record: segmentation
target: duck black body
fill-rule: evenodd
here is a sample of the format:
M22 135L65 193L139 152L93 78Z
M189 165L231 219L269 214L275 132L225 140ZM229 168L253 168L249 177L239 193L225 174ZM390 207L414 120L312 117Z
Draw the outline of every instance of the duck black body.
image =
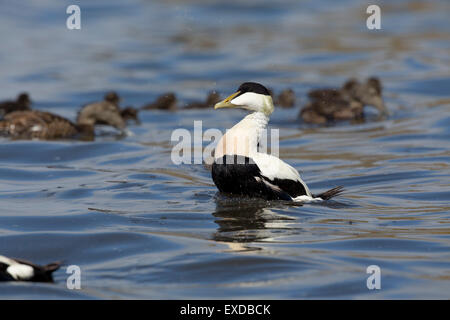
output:
M277 200L298 201L302 202L327 200L339 194L343 191L342 187L335 188L316 196L312 194L307 186L302 180L298 171L275 156L260 152L258 149L262 135L267 126L270 115L274 109L272 99L268 90L262 84L248 82L242 84L236 92L221 102L215 104L215 109L222 108L240 108L253 111L227 132L219 141L215 150L214 161L212 168L212 179L220 192L253 197L257 197L269 200Z
M44 266L37 265L27 261L19 259L14 259L3 256L0 255L0 281L19 281L42 282L53 282L52 272L58 270L61 264L60 262L56 262L48 264Z
M235 155L233 156L223 156L222 161L214 161L212 168L212 179L220 192L245 196L262 198L268 200L284 200L289 201L298 196L307 195L307 191L301 182L288 179L273 179L272 181L265 178L260 169L249 157Z

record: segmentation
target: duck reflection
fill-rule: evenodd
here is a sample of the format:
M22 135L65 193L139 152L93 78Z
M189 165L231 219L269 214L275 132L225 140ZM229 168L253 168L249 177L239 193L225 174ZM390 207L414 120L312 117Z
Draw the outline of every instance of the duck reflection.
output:
M290 234L297 229L296 219L290 216L281 214L274 211L272 209L282 208L282 204L276 204L258 199L246 199L235 197L237 198L216 198L216 209L212 216L217 218L215 221L219 226L217 230L213 235L213 240L226 243L232 251L238 251L259 250L253 246L248 246L249 243L262 241L266 242L273 241L276 236Z

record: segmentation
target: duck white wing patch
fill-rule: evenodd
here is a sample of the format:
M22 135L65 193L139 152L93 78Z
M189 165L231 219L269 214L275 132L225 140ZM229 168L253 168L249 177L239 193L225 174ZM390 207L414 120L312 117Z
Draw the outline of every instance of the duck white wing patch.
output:
M23 264L20 263L14 260L4 256L0 255L0 263L3 263L7 265L6 272L10 274L15 280L27 280L31 279L34 275L34 270L31 266Z
M35 125L31 127L31 131L34 132L39 132L43 130L42 126L40 125Z
M268 154L260 153L255 153L257 154L251 155L251 159L253 159L255 163L259 168L263 175L273 181L275 178L282 179L286 179L290 180L301 181L300 175L296 169L274 156Z
M314 202L318 202L323 201L323 199L319 197L318 198L314 198L311 196L303 195L294 198L293 201L298 202L307 203Z
M17 264L10 265L6 270L14 279L19 280L27 280L31 279L34 275L34 270L31 266L23 264Z
M5 256L0 255L0 263L3 263L10 266L16 264L18 264L18 262L16 262L16 261Z
M304 187L307 193L307 196L312 197L312 195L307 186L303 181L298 171L294 168L280 159L274 156L268 154L260 153L256 153L251 156L251 158L259 168L262 175L273 182L275 179L286 180L291 180L300 182Z

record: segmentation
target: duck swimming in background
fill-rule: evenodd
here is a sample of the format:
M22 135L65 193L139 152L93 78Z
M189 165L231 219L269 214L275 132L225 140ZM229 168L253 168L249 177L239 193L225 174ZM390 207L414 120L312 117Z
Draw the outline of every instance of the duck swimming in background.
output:
M311 90L308 94L311 101L301 110L299 115L306 123L323 124L329 122L343 120L359 120L364 119L364 114L363 109L365 105L374 106L379 112L379 116L383 117L388 114L382 96L382 88L380 80L374 77L370 77L365 83L361 83L354 79L350 79L339 89L330 89L330 88Z
M213 106L221 100L220 94L215 91L210 91L212 92L209 92L204 102L200 101L198 101L192 102L186 105L185 109L202 109L209 108Z
M17 98L15 101L7 100L9 101L0 102L0 118L7 114L15 111L19 111L30 110L31 108L31 101L28 94L26 93L22 93L17 96Z
M288 88L289 89L284 89L274 100L274 104L281 107L286 108L290 108L295 106L296 98L295 93L292 89Z
M61 264L60 262L56 262L48 264L44 266L40 266L24 260L14 259L10 258L0 255L0 281L19 281L42 282L53 282L52 272L58 270Z
M258 148L263 132L266 128L271 114L274 110L273 102L269 92L262 84L251 82L247 82L242 84L236 92L215 105L215 109L224 108L240 108L252 112L225 133L219 141L215 149L214 162L212 166L212 179L220 192L262 198L269 200L282 200L304 202L326 200L338 195L344 190L341 186L317 195L312 194L308 187L302 180L298 171L275 156L259 152Z
M136 109L136 108L129 106L126 107L120 110L120 114L124 121L132 120L133 121L137 124L139 124L141 123L138 116L139 110Z
M173 111L177 109L177 99L175 94L171 92L169 92L160 96L153 102L143 106L141 109L146 110L166 110Z
M101 104L96 103L87 105L80 110L78 114L76 124L67 119L53 113L35 110L25 111L16 111L8 114L0 122L0 136L6 136L17 139L57 139L70 138L93 139L94 135L94 125L104 123L110 125L119 130L124 131L126 124L118 110L118 108L110 104Z
M138 124L140 123L140 121L138 117L138 110L130 106L129 106L125 108L120 108L119 104L121 100L120 96L116 93L116 92L112 91L107 93L104 97L104 101L96 102L89 104L90 105L97 104L104 105L109 104L115 106L125 122L129 120L131 120ZM97 124L106 124L108 123L103 123L100 121L101 122L97 122Z
M296 100L295 92L290 88L282 90L277 96L274 92L272 88L267 88L273 100L274 105L277 106L284 108L290 108L295 106Z

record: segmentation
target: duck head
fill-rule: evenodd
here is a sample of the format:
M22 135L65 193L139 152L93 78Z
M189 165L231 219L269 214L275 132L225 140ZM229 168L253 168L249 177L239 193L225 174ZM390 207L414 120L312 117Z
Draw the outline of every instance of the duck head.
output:
M18 95L17 99L17 103L19 106L20 107L16 110L30 110L31 106L31 101L29 96L28 93L22 93Z
M351 96L365 105L369 105L375 107L379 112L380 116L387 116L388 112L383 100L382 93L382 88L381 83L379 79L375 77L369 77L366 82L362 84L355 80L350 80L345 84L343 89L350 93Z
M239 108L249 110L255 112L261 112L268 116L274 111L274 107L271 95L267 88L262 85L258 83L252 82L246 82L241 84L237 91L219 103L215 104L215 109L224 108Z
M113 104L118 105L121 99L117 93L113 91L110 91L112 92L108 92L104 97L104 100Z

